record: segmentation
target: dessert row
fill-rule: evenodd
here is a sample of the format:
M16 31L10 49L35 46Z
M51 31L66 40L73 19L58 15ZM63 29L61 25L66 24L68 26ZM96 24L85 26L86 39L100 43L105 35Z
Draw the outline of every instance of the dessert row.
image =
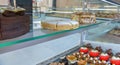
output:
M95 14L94 14L87 12L76 12L72 15L71 19L74 20L78 21L80 24L85 24L96 23L96 18Z
M96 17L107 18L112 18L119 19L120 18L120 14L118 13L96 13L95 15ZM70 18L75 16L71 14L58 14L54 13L56 14L48 14L48 16L63 17ZM81 11L81 13L82 13L82 12ZM75 14L75 13L74 12L74 14Z
M80 48L78 51L68 55L62 57L61 56L59 61L50 63L49 65L120 65L120 52L119 52L115 54L112 52L112 49L108 49L104 51L100 46L99 46L95 48L94 49L90 43L87 44L81 47Z
M45 20L41 22L41 26L45 29L56 30L69 30L78 28L80 25L89 24L96 23L96 19L95 15L94 15L90 13L86 13L76 12L76 14L75 12L71 18L71 20Z

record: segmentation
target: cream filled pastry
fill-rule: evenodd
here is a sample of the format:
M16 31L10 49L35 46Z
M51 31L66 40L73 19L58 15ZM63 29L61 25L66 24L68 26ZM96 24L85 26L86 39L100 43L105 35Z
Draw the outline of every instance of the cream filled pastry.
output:
M77 21L67 20L45 20L47 21L42 21L41 24L44 29L57 30L68 30L75 29L79 27L79 23Z

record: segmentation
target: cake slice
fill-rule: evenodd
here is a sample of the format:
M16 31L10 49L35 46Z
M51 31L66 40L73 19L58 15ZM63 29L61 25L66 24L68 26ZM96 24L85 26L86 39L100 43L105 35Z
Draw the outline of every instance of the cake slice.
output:
M23 16L25 13L25 9L20 7L17 7L16 9L13 7L8 7L7 9L6 7L2 13L2 15L8 17L17 16L20 15L18 16Z

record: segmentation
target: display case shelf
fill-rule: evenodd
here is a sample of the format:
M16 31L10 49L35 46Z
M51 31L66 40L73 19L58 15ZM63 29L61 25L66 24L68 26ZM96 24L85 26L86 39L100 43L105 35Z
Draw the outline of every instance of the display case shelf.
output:
M53 31L42 29L34 30L30 32L31 36L25 38L19 39L13 41L9 41L1 42L0 45L0 53L8 52L8 51L22 48L37 44L38 44L38 41L40 43L45 42L58 38L62 37L76 33L79 33L89 29L94 28L97 26L100 26L98 25L104 22L98 22L94 24L80 25L80 27L76 29L72 30L57 31ZM8 49L10 50L7 50Z
M111 21L115 19L109 18L105 18L97 17L97 20L100 20Z

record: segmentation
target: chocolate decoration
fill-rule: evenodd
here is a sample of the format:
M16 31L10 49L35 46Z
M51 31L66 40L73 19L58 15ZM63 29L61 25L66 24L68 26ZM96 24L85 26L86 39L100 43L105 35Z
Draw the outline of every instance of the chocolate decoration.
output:
M101 47L99 46L94 49L99 50L97 51L102 52L103 51Z
M115 56L120 57L120 52L115 54L117 55Z
M16 11L17 12L9 10L5 10L2 14L4 16L8 17L21 16L25 15L25 11L24 10Z
M7 10L5 10L2 14L3 16L10 17L16 16L15 12Z
M93 48L91 44L89 43L84 46L87 47L89 50Z
M19 11L14 14L21 16L25 15L25 12L23 11Z
M108 49L107 51L106 49L106 53L112 57L113 56L112 49Z

